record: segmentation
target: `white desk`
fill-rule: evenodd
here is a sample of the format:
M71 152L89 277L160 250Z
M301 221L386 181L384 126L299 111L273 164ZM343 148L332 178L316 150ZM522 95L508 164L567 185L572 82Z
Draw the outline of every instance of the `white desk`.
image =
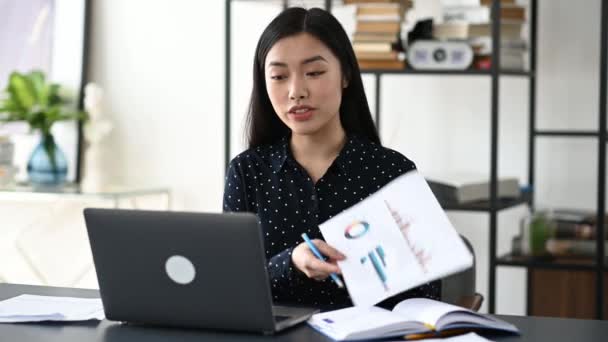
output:
M82 211L87 207L93 207L168 210L172 207L170 190L165 188L144 189L128 188L115 188L93 193L83 192L75 185L60 188L36 189L26 186L16 186L9 188L0 188L0 282L6 282L26 284L94 288L98 288Z

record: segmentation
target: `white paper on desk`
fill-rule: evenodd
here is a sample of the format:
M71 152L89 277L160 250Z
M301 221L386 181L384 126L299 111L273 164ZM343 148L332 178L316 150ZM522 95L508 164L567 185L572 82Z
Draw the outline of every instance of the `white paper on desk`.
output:
M473 332L465 334L457 336L442 338L423 339L422 342L493 342ZM394 340L397 341L403 342L403 339L399 340ZM391 341L385 341L388 342L393 342Z
M358 306L370 306L401 292L460 271L472 266L473 257L443 211L423 177L414 170L397 178L369 197L320 225L320 229L327 243L338 249L346 256L345 260L338 262L353 303Z
M97 298L84 298L62 297L30 295L24 294L0 302L0 323L29 322L52 321L82 321L94 319L101 320L105 318L101 299Z

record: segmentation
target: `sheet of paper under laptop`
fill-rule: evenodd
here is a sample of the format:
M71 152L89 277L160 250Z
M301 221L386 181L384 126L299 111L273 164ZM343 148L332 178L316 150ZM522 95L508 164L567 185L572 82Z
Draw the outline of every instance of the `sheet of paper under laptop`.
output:
M346 256L345 260L339 262L348 292L354 304L358 306L370 306L401 292L466 269L473 265L473 257L445 214L423 177L417 171L412 171L395 179L378 191L367 198L320 225L320 229L327 243L336 248Z
M64 297L44 296L24 294L0 302L0 323L29 322L52 321L82 321L95 319L100 320L105 318L101 299L97 298L80 298Z

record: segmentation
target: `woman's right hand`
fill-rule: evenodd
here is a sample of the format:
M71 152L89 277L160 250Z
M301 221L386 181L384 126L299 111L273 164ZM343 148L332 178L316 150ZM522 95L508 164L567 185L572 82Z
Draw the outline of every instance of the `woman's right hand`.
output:
M315 239L311 241L316 247L328 260L324 261L320 260L315 256L306 243L302 243L297 246L294 249L291 256L292 262L296 268L306 275L308 277L317 280L324 280L332 273L340 274L341 270L337 264L337 261L345 259L345 256L337 250L329 245L324 240Z

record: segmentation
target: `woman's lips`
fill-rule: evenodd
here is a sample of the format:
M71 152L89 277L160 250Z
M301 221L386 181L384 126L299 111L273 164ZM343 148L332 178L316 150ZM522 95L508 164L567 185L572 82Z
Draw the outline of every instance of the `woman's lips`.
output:
M303 111L299 110L295 112L289 112L289 115L296 121L306 121L312 118L314 110L315 109L310 108Z

